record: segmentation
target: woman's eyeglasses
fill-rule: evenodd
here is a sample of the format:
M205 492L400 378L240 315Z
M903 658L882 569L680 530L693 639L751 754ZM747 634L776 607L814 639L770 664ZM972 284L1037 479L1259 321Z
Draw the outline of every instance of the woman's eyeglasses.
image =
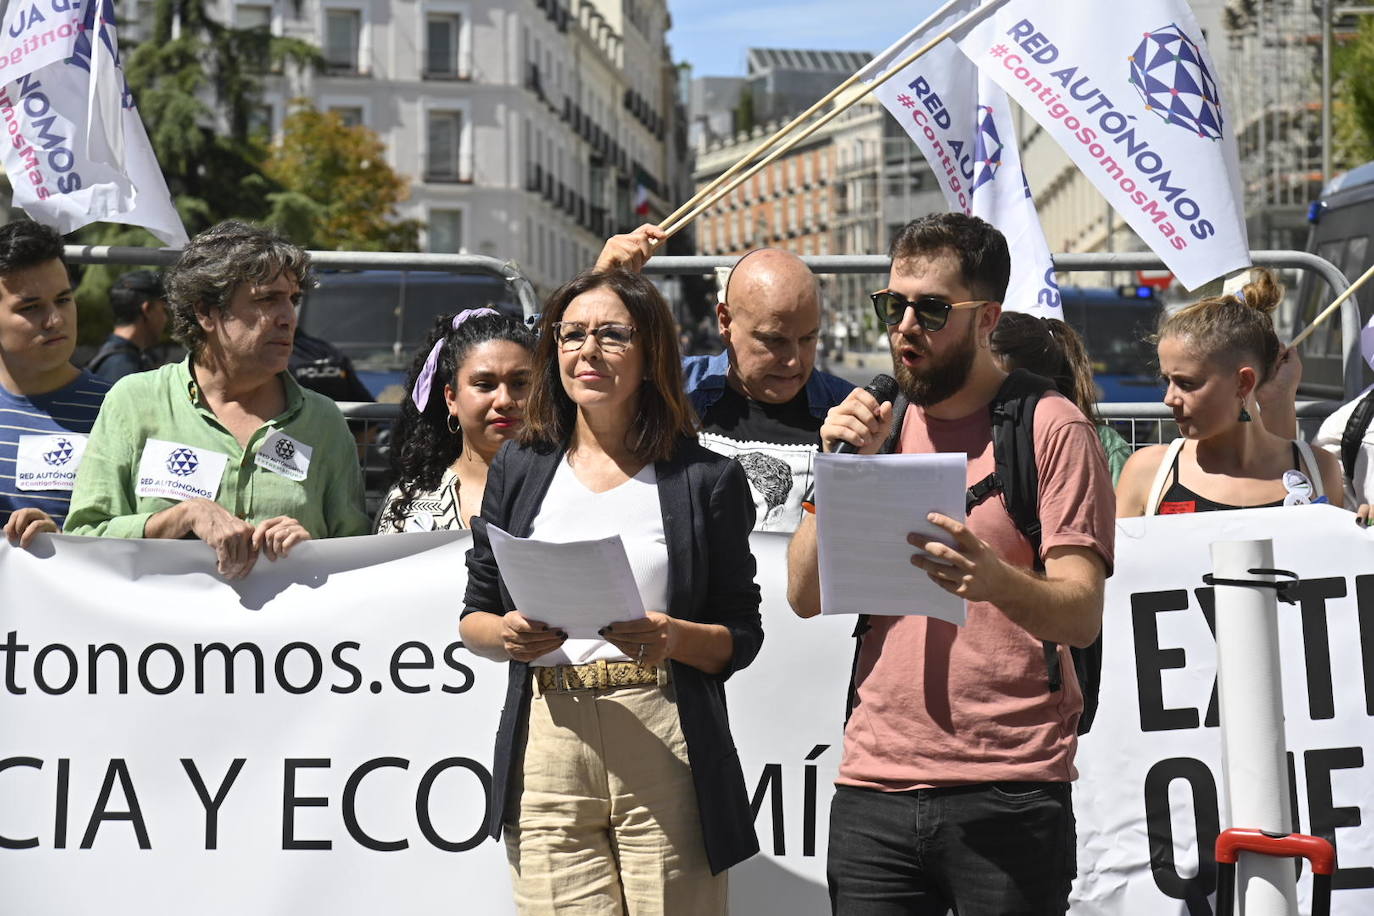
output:
M870 295L877 316L886 326L895 326L902 321L908 307L914 308L917 321L926 332L936 332L945 327L952 309L977 307L993 300L973 300L951 303L934 296L924 296L911 301L901 294L890 290L881 290Z
M589 336L595 337L599 347L603 352L612 354L623 352L629 347L636 329L630 326L621 324L603 324L590 329L584 324L577 322L557 322L552 325L553 333L560 350L567 352L578 351L584 346Z

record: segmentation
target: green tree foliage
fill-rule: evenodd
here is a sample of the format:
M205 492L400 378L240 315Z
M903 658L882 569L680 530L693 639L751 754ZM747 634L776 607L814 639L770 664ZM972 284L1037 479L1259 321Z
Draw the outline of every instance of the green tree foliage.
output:
M752 131L756 123L755 108L753 90L746 84L741 90L736 107L732 110L734 130L738 133Z
M211 14L209 0L156 0L149 39L121 48L124 71L178 213L190 235L230 216L260 221L271 213L270 194L281 190L262 171L266 148L252 130L253 113L260 110L264 77L286 66L317 68L323 60L319 51L306 42L274 36L264 29L235 29L222 25ZM114 279L129 267L102 265L84 268L78 290L80 340L91 345L102 339L111 327L107 296ZM79 231L74 239L81 244L159 246L160 242L142 228L98 222Z
M375 133L335 126L323 138L287 137L276 151L258 121L266 78L293 69L319 69L324 61L319 49L304 41L272 35L266 28L235 29L215 19L211 0L156 0L148 40L122 48L124 70L173 200L190 235L229 217L265 222L306 247L412 250L417 247L419 223L391 220L394 202L404 198L404 181L387 168ZM80 340L90 345L99 342L109 331L108 292L115 278L129 268L98 266L79 271ZM99 222L78 231L73 240L81 244L155 246L161 244L142 228ZM348 213L354 205L367 212ZM379 188L359 187L374 181Z
M420 222L396 219L395 206L408 197L408 182L386 164L384 147L376 133L365 126L348 126L336 112L320 112L304 100L297 100L285 121L281 143L272 145L265 164L265 174L284 190L268 196L274 210L269 220L286 232L292 224L313 226L308 245L323 249L380 250L417 250Z
M1354 39L1336 49L1332 59L1333 82L1332 96L1333 150L1333 163L1336 169L1349 168L1374 159L1374 16L1359 16L1359 26Z
M264 28L238 29L223 25L210 15L208 0L157 0L150 38L134 47L125 60L125 71L166 179L190 233L227 217L262 218L268 211L267 194L279 190L261 170L265 151L261 135L253 131L255 114L261 110L264 78L287 67L318 68L323 62L318 49L303 41L275 36Z

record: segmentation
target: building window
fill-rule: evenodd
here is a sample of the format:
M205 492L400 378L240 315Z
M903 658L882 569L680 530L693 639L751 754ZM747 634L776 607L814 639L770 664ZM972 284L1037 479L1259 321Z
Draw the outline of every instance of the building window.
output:
M429 211L428 230L428 248L431 253L461 253L463 246L463 214L461 210L448 210L437 209Z
M144 24L150 30L156 18L156 0L134 0L127 5L132 18Z
M459 162L459 153L462 113L433 111L428 114L427 133L427 146L425 176L428 181L456 181L460 179Z
M264 140L270 140L274 125L274 107L270 104L262 104L251 107L248 113L248 130L250 135Z
M240 4L235 7L234 12L235 27L239 29L257 29L270 30L272 14L271 6L266 4Z
M270 5L260 4L240 4L233 7L233 22L236 29L258 33L265 36L271 33L272 9ZM259 43L255 47L250 43L242 47L242 65L247 72L264 74L273 69L270 55L266 46Z
M361 13L356 10L330 9L326 13L325 45L324 54L327 67L333 73L360 73L359 56L361 32Z
M356 127L364 125L364 112L362 106L331 106L328 110L337 115L345 126L350 127Z
M458 63L458 53L460 18L455 15L429 15L426 22L426 40L425 77L454 78L459 76Z

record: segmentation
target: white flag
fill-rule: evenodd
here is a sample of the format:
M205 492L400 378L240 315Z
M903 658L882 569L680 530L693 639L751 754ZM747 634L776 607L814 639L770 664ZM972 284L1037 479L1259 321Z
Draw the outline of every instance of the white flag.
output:
M1111 3L1100 0L1010 0L959 38L960 48L1051 134L1125 220L1189 289L1250 266L1232 114L1225 110L1203 34L1185 0L1142 0L1132 3Z
M98 220L145 226L167 245L182 245L188 240L126 83L119 58L113 0L93 0L84 6L71 0L10 3L0 38L0 117L10 141L3 144L3 163L14 190L14 202L35 219L65 234Z
M951 209L980 217L999 229L1007 239L1012 259L1010 280L1004 304L1006 308L1062 319L1062 309L1052 260L1021 165L1016 133L1006 94L995 82L983 76L953 42L945 40L875 90L874 95L897 120L923 152ZM920 30L914 39L909 35L876 58L867 75L871 82L978 5L971 1L954 5L954 12Z

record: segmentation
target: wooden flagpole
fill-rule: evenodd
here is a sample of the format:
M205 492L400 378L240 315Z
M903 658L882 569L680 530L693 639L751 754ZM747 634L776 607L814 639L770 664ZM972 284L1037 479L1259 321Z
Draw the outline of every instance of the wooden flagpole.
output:
M693 208L701 200L778 142L786 135L839 96L844 91L865 77L882 58L877 58L853 74L805 111L795 117L734 165L694 195L659 224L659 229L665 229ZM957 4L968 0L950 0L899 41L894 47L909 41Z
M763 168L792 149L874 90L898 74L952 35L985 17L1002 4L1006 0L995 0L976 9L942 32L910 55L888 68L887 72L842 104L837 106L744 173L717 190L674 222L672 217L659 226L665 234L665 242L703 212L714 205ZM727 174L733 174L749 160L738 162ZM861 71L845 83L851 85L864 72ZM707 192L703 191L692 199L697 200ZM790 126L779 133L786 133ZM678 210L686 209L688 204Z
M1374 275L1374 266L1372 266L1344 291L1328 306L1296 337L1292 341L1290 346L1296 347L1312 334L1319 325L1337 311L1341 305Z

